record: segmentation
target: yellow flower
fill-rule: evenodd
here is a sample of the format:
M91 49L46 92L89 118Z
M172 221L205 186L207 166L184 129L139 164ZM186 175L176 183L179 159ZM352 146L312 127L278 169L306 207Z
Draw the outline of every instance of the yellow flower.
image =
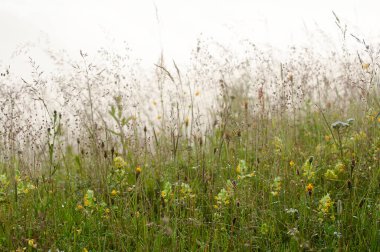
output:
M167 194L166 191L162 191L161 193L161 197L164 198L168 195Z
M95 196L94 198L94 194L93 190L87 190L87 191L84 196L83 198L84 204L85 207L89 207L94 205L96 200Z
M78 204L76 208L78 211L82 210L83 208L84 207L80 204Z
M120 169L126 166L126 163L122 157L118 156L114 158L114 166L118 169Z
M142 170L140 166L137 166L135 170L136 173L139 174L140 174Z
M108 208L105 209L105 214L109 214L110 213L110 209Z
M340 172L338 173L342 173L345 172L346 168L345 170L345 165L343 163L339 162L339 163L335 165L335 171Z
M241 169L240 165L241 164L237 165L236 169L236 173L240 174L241 173Z
M290 167L292 167L296 164L295 163L292 159L289 163Z
M329 135L325 135L324 138L326 142L329 142L330 141L332 137Z
M89 200L85 198L84 201L84 206L88 207L89 205L90 207L90 201Z
M362 63L362 68L363 70L367 70L369 68L370 64L371 63Z
M117 190L113 189L111 192L111 196L117 196L118 192Z
M318 208L323 214L327 214L330 210L333 204L333 201L331 199L329 194L325 195L319 202L319 206Z
M37 246L37 245L34 239L28 239L28 245L31 247L36 248Z
M306 187L306 192L308 192L309 196L311 196L313 191L314 187L312 183L309 183Z
M276 197L277 196L279 195L279 192L277 191L272 191L271 194Z
M326 179L332 180L336 180L338 177L335 173L335 171L334 170L328 169L324 175Z

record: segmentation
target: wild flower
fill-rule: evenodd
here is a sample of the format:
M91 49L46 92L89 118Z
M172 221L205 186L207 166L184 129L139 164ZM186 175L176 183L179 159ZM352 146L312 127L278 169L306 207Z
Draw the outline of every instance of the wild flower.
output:
M240 174L244 174L242 175L246 174L247 170L248 170L247 168L246 161L244 160L240 160L236 168L236 173Z
M32 247L33 248L37 248L37 244L34 239L30 239L26 240L28 241L28 246Z
M224 188L222 188L218 194L219 195L215 196L216 202L217 200L217 205L229 205L230 203L230 193Z
M312 156L307 160L306 160L302 167L303 175L305 177L309 180L312 180L314 178L315 174L313 167L313 161L314 157Z
M327 194L319 200L319 204L318 208L319 214L319 219L321 223L326 216L330 215L331 220L334 220L334 216L331 212L334 203L332 200L329 194Z
M119 169L124 168L125 168L127 164L126 163L122 157L118 156L114 158L114 164L115 168Z
M108 219L110 216L111 210L108 208L106 208L105 207L104 212L102 217L106 219Z
M226 187L221 189L217 196L215 196L216 204L215 206L214 204L214 208L218 208L222 206L226 206L230 204L232 196L233 196L235 187L233 183L229 180L227 180L226 185Z
M79 204L76 206L76 210L79 211L83 210L83 208L84 208L82 204Z
M251 178L255 176L255 172L254 171L248 174L242 175L238 175L237 178L238 180L242 180L246 178Z
M299 229L298 231L297 227L296 227L289 229L287 233L287 234L291 236L295 236L299 234Z
M172 184L170 182L166 182L164 186L164 190L161 191L161 197L165 200L163 201L167 202L169 201L169 197L172 197L173 193L172 195Z
M179 190L180 195L180 199L183 200L187 198L194 198L195 196L195 195L192 191L191 187L187 184L182 182L180 186L180 192Z
M295 163L292 159L289 163L289 165L291 168L295 166Z
M17 182L17 193L18 195L27 194L32 190L33 190L37 188L28 180L30 179L23 179L20 175L16 175L15 178Z
M342 162L338 162L335 166L334 171L340 173L344 173L346 171L346 167L345 166Z
M260 232L263 236L264 235L268 234L270 230L269 229L269 228L268 224L264 223L260 226Z
M88 189L84 196L83 201L85 207L90 207L94 206L96 202L96 198L94 196L94 191L89 189Z
M116 197L119 193L120 192L114 189L111 191L111 196L115 197L115 195Z
M332 128L337 130L346 128L350 126L350 124L345 122L339 121L337 121L333 123L332 124L331 126Z
M283 150L284 149L284 145L282 139L276 136L276 138L275 136L273 140L274 150L275 154L281 154L281 153Z
M0 177L0 201L4 201L6 199L7 195L7 190L10 183L10 182L5 174L1 174Z
M330 135L325 135L324 138L325 141L328 142L332 139L332 136Z
M370 63L362 63L362 69L364 70L368 70L370 65Z
M10 182L9 181L6 175L7 174L1 174L0 177L0 188L7 188Z
M355 141L356 142L360 142L366 139L367 137L366 133L363 131L359 131L361 132L355 132L352 137L351 140Z
M241 180L246 178L250 178L255 176L255 172L253 171L249 173L247 165L245 160L240 160L236 168L237 178L239 180Z
M278 176L276 177L275 177L271 186L272 191L271 192L272 195L274 196L278 196L281 190L282 186L282 178Z
M306 192L308 192L309 196L311 196L313 192L314 188L313 184L311 183L309 183L306 187Z
M330 180L334 180L338 179L338 177L335 172L334 170L328 169L325 173L324 175L326 179Z
M142 170L140 166L137 166L135 170L136 174L140 174Z

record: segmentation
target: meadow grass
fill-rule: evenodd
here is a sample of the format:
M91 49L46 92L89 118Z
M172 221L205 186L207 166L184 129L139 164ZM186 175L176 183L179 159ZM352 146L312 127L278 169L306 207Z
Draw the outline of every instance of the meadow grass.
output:
M124 79L116 74L121 64L114 62L115 57L104 52L114 65L106 71L87 62L87 55L81 52L82 64L73 64L74 70L65 83L59 76L54 81L64 83L57 92L65 103L58 109L43 96L47 81L34 62L33 82L24 81L24 93L4 88L1 97L4 101L1 137L0 184L0 250L5 251L276 251L380 251L380 124L377 75L378 67L371 56L371 65L364 65L361 58L342 61L339 55L331 59L341 74L337 77L329 75L329 66L304 51L275 71L275 64L259 52L255 54L261 62L252 70L248 63L231 65L213 63L206 50L187 73L198 81L216 80L216 97L209 111L201 111L202 107L210 97L203 94L188 76L183 74L175 63L172 72L162 61L158 64L156 81L159 92L153 106L161 109L156 119L153 111L145 117L140 109L136 114L129 102L133 97L121 93L129 88L118 84ZM29 115L26 106L20 106L20 101L26 101L34 112L36 108L44 112ZM115 83L109 94L102 93L103 83ZM174 95L165 96L168 83L173 83ZM213 64L221 71L215 78L210 69ZM102 97L109 97L104 107L99 103ZM343 91L332 84L336 80ZM269 85L273 83L281 83L277 88ZM67 113L72 108L76 115ZM44 118L39 123L33 118ZM116 57L121 63L124 57ZM236 69L242 72L236 77Z

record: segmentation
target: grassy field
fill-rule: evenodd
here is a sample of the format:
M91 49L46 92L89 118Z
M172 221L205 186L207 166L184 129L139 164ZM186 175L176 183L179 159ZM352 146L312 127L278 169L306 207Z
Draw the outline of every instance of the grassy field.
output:
M210 51L201 46L197 49L194 67L184 74L175 63L171 69L160 60L153 83L158 89L157 100L136 97L137 89L121 86L120 64L129 60L102 52L112 64L105 70L88 62L90 57L81 52L81 58L67 77L47 78L32 59L31 80L10 77L8 70L2 74L0 162L0 251L334 251L380 251L380 106L378 98L378 67L374 51L366 47L359 53L343 50L341 54L323 60L306 50L293 51L288 63L278 64L258 51L253 59L260 61L253 66L246 63L216 63L209 57ZM194 84L201 82L215 83L215 97ZM137 108L129 103L133 99L146 101L152 109ZM43 96L48 92L57 94L63 105L58 105ZM129 73L130 80L136 80L136 74ZM109 88L107 95L101 92L104 87ZM8 90L4 83L14 83ZM212 107L204 108L211 99Z

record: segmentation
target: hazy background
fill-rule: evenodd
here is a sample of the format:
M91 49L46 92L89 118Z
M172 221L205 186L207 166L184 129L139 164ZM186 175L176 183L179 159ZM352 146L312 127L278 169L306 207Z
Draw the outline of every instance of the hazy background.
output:
M336 12L343 22L348 24L350 31L371 42L379 41L380 31L378 27L380 20L378 0L320 0L316 1L296 0L269 0L265 1L247 0L142 0L138 1L130 0L0 0L0 63L11 66L14 71L26 71L27 56L33 56L41 65L48 64L48 59L42 54L47 48L64 49L71 55L78 55L80 49L93 54L100 46L117 50L128 44L135 56L142 59L142 65L151 66L156 62L162 49L167 59L175 59L178 64L185 64L190 57L190 51L196 47L196 38L201 37L211 38L238 51L239 44L244 38L261 45L269 45L280 50L292 45L309 45L322 49L340 44L339 32L334 22L332 11ZM322 32L329 36L325 41L320 35Z

